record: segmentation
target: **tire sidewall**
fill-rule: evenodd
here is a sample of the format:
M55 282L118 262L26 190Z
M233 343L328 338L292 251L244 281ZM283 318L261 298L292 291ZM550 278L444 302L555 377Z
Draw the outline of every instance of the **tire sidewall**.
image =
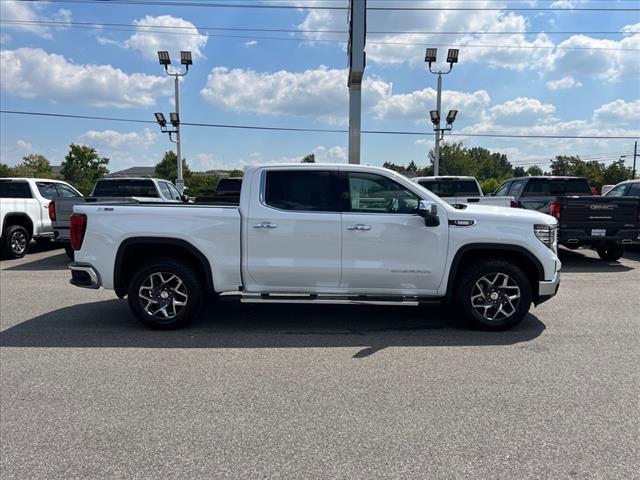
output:
M533 298L531 282L523 271L515 265L506 261L488 260L479 262L469 267L462 277L462 283L457 296L457 303L466 315L467 319L474 327L486 330L506 330L518 324L525 318L529 311ZM511 277L517 284L520 289L520 302L515 313L508 318L496 321L487 320L475 311L471 304L471 293L476 282L482 277L492 273L504 273Z
M597 248L596 251L601 259L608 261L616 261L621 258L624 254L624 246L616 244Z
M202 290L197 277L193 270L183 263L175 260L168 259L166 260L157 260L147 263L138 269L129 283L128 292L128 302L131 309L135 316L146 325L159 330L167 330L179 328L187 324L198 311L202 300ZM188 296L187 306L174 318L165 322L159 320L147 314L141 301L138 295L139 288L144 280L154 272L165 272L174 274L180 278L184 283L187 290Z
M3 246L7 256L12 259L18 259L23 257L27 252L29 245L30 239L28 231L23 227L19 225L13 225L8 227L7 228L4 237L4 244ZM11 245L14 236L20 232L24 236L26 240L26 244L25 248L21 253L17 253L13 250Z

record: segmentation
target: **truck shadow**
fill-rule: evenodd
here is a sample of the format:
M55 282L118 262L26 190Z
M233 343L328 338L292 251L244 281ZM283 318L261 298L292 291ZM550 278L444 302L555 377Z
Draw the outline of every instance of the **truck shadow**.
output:
M68 307L39 316L0 332L0 347L9 347L166 348L304 348L357 347L361 349L352 358L363 358L387 347L418 347L511 345L532 340L541 335L546 326L531 313L520 325L506 332L487 332L472 330L465 326L455 313L440 307L386 307L307 305L248 305L228 300L209 305L189 327L173 331L155 331L142 326L130 313L125 300L108 300Z
M20 262L4 269L8 271L41 271L62 270L66 270L71 261L64 251L62 249L60 253L30 261L28 255L22 259L18 260L14 260L14 262Z
M575 251L564 249L559 249L559 257L562 264L562 273L586 273L609 272L626 272L634 269L617 261L607 261L603 260L598 257L593 257L586 255L580 250ZM631 258L626 252L624 258Z

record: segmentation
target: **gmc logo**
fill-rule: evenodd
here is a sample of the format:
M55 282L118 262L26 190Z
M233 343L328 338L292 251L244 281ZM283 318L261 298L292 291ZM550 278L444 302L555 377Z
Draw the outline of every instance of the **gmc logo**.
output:
M593 204L588 207L592 210L605 211L613 210L615 208L614 205L610 205L604 204L603 205L597 204Z

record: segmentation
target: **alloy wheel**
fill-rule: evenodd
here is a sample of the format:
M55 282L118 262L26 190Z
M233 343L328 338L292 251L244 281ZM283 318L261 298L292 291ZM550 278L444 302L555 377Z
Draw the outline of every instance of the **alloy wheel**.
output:
M138 295L145 311L148 315L163 321L171 320L175 318L186 308L189 298L188 291L184 282L179 276L173 273L165 272L154 272L145 278L138 290Z
M499 272L494 272L482 276L474 285L471 294L471 304L474 311L481 317L488 321L501 321L510 317L515 314L520 303L521 293L519 286L514 279L507 274Z
M22 255L26 251L27 245L27 238L23 231L15 231L11 237L10 242L11 249L14 254L18 255Z

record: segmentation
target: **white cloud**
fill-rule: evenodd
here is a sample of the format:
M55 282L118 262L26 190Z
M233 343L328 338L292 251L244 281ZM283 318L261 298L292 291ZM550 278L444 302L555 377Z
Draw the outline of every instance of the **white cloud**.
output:
M91 130L84 133L78 138L83 141L89 143L93 146L107 147L116 150L130 150L138 148L147 149L157 141L157 134L153 133L150 129L146 128L141 132L119 132L112 130L105 130L99 131Z
M619 99L613 102L605 104L595 110L593 116L594 122L600 123L604 125L632 125L638 127L640 124L640 100L638 100L629 102Z
M534 124L543 121L548 122L556 111L556 106L549 104L543 104L540 100L523 97L520 97L494 106L489 109L491 121L491 123L498 124L523 125Z
M2 0L0 3L0 17L5 21L20 21L27 22L52 21L68 23L71 19L71 12L66 9L60 9L51 16L46 16L41 14L44 4L12 0ZM47 39L52 37L51 33L54 28L33 23L24 23L20 24L14 23L5 23L2 28L6 30L18 30L33 33ZM65 24L55 27L56 28L64 28Z
M316 118L331 124L344 124L347 118L348 104L347 71L343 69L330 69L323 66L317 69L295 72L283 70L271 73L261 73L237 68L232 70L222 67L214 68L208 78L207 84L201 91L202 96L213 105L236 112L246 112L270 115L287 115ZM390 84L376 78L365 80L363 90L363 106L365 110L377 104L390 90Z
M27 140L19 139L14 143L9 145L3 144L0 147L0 152L1 162L10 165L15 165L21 163L23 157L33 152L33 146L31 142Z
M244 43L245 48L246 47L249 48L257 45L259 43L255 40L251 40Z
M133 22L136 27L136 32L121 45L137 51L145 58L157 62L157 50L169 50L173 62L179 64L180 51L191 51L194 59L205 57L202 50L206 46L208 37L200 33L193 23L178 17L168 15L152 16L148 15L143 18ZM103 42L110 40L102 38Z
M155 105L157 96L172 94L169 77L153 76L139 73L127 74L121 70L108 65L74 64L61 55L47 53L44 49L20 48L15 50L4 50L0 52L1 89L5 94L26 98L44 98L54 102L82 104L100 107L126 108L131 107L147 107Z
M561 90L570 89L576 87L581 87L582 83L576 80L572 76L568 75L559 79L547 81L546 84L547 88L551 90Z
M427 88L409 93L390 94L383 96L373 109L378 119L425 121L430 110L434 109L437 99L437 91L431 88ZM491 101L489 94L484 90L479 90L471 93L446 90L442 91L442 110L446 112L451 109L459 110L460 118L476 118L482 114L483 110Z

